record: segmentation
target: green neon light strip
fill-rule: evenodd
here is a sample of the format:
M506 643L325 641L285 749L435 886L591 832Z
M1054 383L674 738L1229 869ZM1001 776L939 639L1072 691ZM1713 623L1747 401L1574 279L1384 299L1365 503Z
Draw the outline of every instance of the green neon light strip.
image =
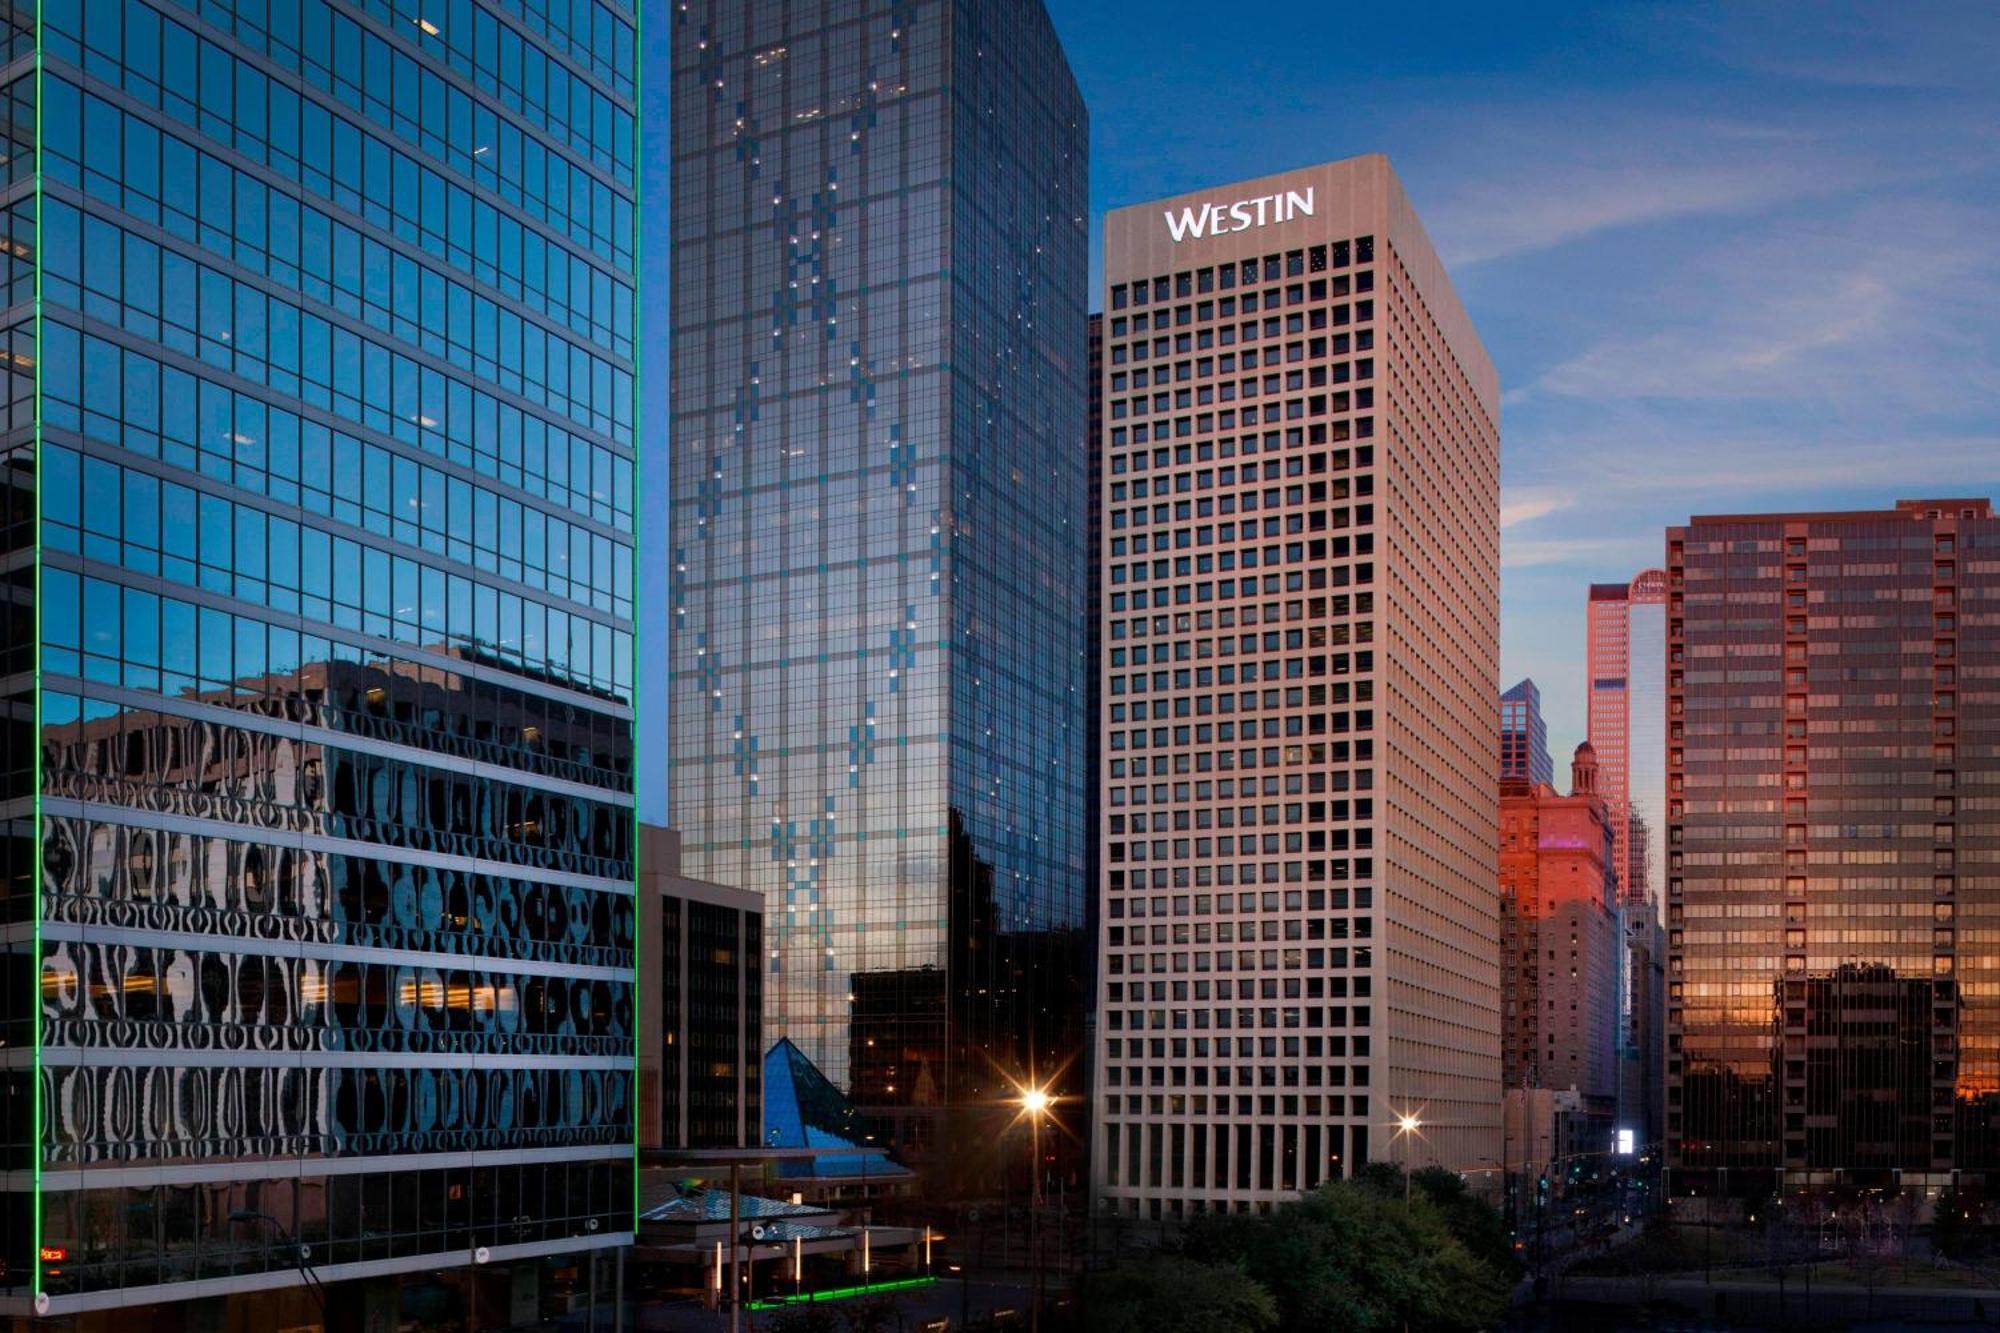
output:
M43 1293L43 1153L44 1135L42 1010L39 985L43 955L43 899L39 877L43 836L43 663L42 510L39 476L43 421L43 147L42 143L43 71L43 6L37 3L35 22L35 157L34 166L35 236L33 313L35 348L33 439L35 480L34 641L33 825L32 898L34 908L32 957L26 980L33 1019L32 1110L31 1146L34 1195L32 1207L31 1301L39 1303Z
M939 1279L930 1276L891 1280L790 1296L781 1296L745 1303L745 1308L752 1311L764 1311L823 1301L836 1301L867 1295L919 1289L935 1285Z

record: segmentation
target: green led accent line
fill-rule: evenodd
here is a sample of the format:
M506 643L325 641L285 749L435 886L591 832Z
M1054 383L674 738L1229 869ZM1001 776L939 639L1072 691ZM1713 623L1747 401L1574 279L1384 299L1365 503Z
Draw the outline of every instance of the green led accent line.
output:
M776 1297L746 1302L744 1308L753 1311L766 1311L825 1301L836 1301L867 1295L914 1290L937 1285L938 1279L931 1276L888 1280L812 1293Z
M43 421L43 147L42 138L43 78L43 5L37 2L35 21L34 93L35 136L34 140L35 274L32 312L35 348L33 434L33 464L35 492L33 588L34 608L33 681L33 831L29 871L34 914L32 953L26 979L33 1029L31 1153L34 1195L31 1211L31 1303L38 1304L43 1294L42 1238L43 1234L43 1024L39 985L43 954L43 902L39 871L43 841L43 592L42 499L39 484Z

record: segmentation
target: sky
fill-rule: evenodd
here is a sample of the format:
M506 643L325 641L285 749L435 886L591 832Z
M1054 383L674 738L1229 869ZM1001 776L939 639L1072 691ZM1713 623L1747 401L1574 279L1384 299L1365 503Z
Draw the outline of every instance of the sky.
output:
M1295 0L1045 0L1091 112L1094 223L1106 209L1360 153L1386 152L1402 178L1499 370L1503 391L1503 686L1527 674L1541 686L1557 767L1583 734L1585 588L1662 563L1665 526L1696 513L1875 507L1914 495L2000 495L2000 3L1958 3L1495 4L1488 0L1364 7ZM664 106L666 22L647 27L646 201L642 310L665 285ZM663 672L664 645L642 629L643 683ZM643 355L664 368L663 318L651 320ZM648 486L646 526L662 531L664 484Z

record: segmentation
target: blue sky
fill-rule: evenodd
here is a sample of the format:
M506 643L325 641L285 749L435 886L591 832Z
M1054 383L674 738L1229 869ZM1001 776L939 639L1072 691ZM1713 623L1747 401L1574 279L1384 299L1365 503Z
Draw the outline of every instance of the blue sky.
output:
M1531 674L1542 687L1557 763L1582 736L1584 586L1661 562L1664 526L1694 513L1881 506L1902 495L2000 493L2000 7L1989 3L1569 5L1431 3L1359 8L1297 0L1047 0L1092 113L1095 210L1373 150L1387 153L1401 175L1499 369L1503 386L1503 684Z
M1396 165L1499 369L1503 386L1504 684L1530 674L1541 684L1558 760L1581 738L1584 586L1660 562L1663 526L1697 512L1878 506L1904 495L2000 493L2000 5L1988 3L1567 5L1424 3L1369 8L1296 0L1046 0L1091 110L1094 211L1357 153L1385 151ZM647 207L663 233L665 221L664 21L648 25ZM665 286L665 236L647 233L646 302ZM648 364L667 365L657 316L646 329ZM658 469L648 487L649 531L662 531ZM641 640L656 681L664 645Z

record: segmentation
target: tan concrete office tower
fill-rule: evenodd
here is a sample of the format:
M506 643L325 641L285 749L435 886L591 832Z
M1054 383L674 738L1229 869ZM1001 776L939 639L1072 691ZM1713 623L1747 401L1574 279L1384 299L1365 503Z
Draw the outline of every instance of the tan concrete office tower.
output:
M1386 158L1368 156L1118 210L1106 218L1102 456L1100 947L1093 1170L1099 1212L1160 1220L1199 1211L1260 1209L1375 1158L1468 1168L1499 1160L1500 1054L1497 873L1498 388L1496 374ZM1405 1113L1423 1122L1415 1135L1395 1135Z

